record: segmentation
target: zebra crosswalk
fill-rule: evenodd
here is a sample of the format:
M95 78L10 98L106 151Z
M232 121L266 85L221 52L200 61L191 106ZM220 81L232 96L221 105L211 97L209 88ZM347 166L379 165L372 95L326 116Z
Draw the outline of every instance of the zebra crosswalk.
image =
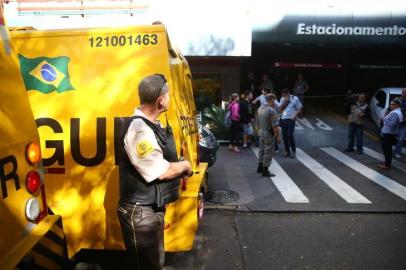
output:
M370 201L333 173L303 151L301 149L297 149L297 159L322 180L326 184L342 198L349 203L371 203Z
M347 166L368 178L369 179L379 185L391 192L397 195L406 201L406 187L401 185L393 180L374 170L373 170L352 158L342 153L336 149L330 147L322 148L322 150Z
M373 169L364 164L366 159L369 162L383 159L383 155L378 152L364 146L364 155L360 159L331 147L321 147L306 153L306 151L300 148L296 150L296 159L283 158L278 156L273 160L269 170L277 176L269 178L285 202L291 204L311 204L313 200L309 191L300 185L301 180L297 173L293 173L284 167L295 166L291 163L295 162L309 172L303 172L303 175L312 175L312 179L307 181L324 184L323 189L327 188L334 192L342 201L350 205L371 205L383 201L377 199L377 194L392 194L396 203L400 203L403 211L406 207L406 179L404 175L406 168L405 164L395 160L393 162L393 170L398 170L397 174L384 175L378 168ZM366 186L370 189L372 188L374 192L362 190L362 186ZM258 148L253 148L254 153L258 158ZM347 173L338 172L344 168ZM328 159L329 167L325 165ZM401 201L396 201L396 197L401 199ZM314 152L318 152L317 156Z
M364 153L369 156L375 159L380 161L384 160L384 155L380 153L366 147L364 147L363 150ZM406 172L406 165L394 159L392 161L392 166L404 172Z

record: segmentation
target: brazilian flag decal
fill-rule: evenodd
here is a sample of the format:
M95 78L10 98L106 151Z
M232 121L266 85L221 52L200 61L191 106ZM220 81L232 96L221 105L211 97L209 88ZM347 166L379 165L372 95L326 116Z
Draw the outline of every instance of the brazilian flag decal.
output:
M59 93L74 89L70 83L68 69L69 57L64 56L52 58L46 57L40 57L31 59L27 58L22 55L19 55L20 69L25 84L26 90L36 90L41 92L47 94L55 90Z

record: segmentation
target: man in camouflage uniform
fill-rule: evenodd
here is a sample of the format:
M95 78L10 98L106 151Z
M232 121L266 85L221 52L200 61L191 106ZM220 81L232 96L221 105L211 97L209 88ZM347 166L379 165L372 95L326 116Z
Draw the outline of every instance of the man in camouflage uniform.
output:
M276 111L273 107L276 98L274 94L269 94L265 96L266 103L258 109L258 119L260 140L259 145L259 151L258 166L257 173L262 173L262 176L267 177L271 177L275 176L273 173L269 172L269 166L271 165L274 148L275 141L279 141L277 142L280 143L280 137L278 115Z

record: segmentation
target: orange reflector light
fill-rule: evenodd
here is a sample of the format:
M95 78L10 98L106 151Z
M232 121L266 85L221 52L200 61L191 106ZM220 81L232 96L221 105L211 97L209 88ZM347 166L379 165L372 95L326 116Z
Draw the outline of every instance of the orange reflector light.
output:
M170 226L170 224L166 222L164 224L164 230L168 229Z
M28 191L32 194L36 192L39 188L41 184L40 177L39 173L36 171L31 171L27 174L26 181L26 187Z
M40 148L38 144L34 142L32 142L28 144L26 148L26 157L28 161L30 164L34 164L39 162L41 158Z

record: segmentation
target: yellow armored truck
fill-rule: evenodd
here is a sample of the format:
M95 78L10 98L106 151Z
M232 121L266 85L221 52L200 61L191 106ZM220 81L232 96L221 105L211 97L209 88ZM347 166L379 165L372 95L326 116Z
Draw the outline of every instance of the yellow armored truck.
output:
M159 73L167 77L171 96L171 104L169 110L160 120L165 125L167 118L174 131L178 156L188 160L192 163L194 175L181 183L179 200L168 206L165 218L165 251L184 251L192 249L199 217L202 212L202 189L204 185L207 167L207 163L199 163L198 150L199 136L189 67L184 57L171 44L164 25L151 25L120 28L54 30L41 31L35 30L16 30L11 32L11 39L19 58L19 67L29 98L40 135L48 205L54 213L62 216L69 256L73 256L82 249L120 249L124 247L116 210L118 198L118 164L120 160L120 132L124 119L133 115L134 110L139 104L137 90L140 80L146 76Z
M4 270L11 269L57 269L66 267L66 247L61 217L48 213L47 199L41 163L40 141L28 98L19 69L19 63L12 46L4 20L2 7L0 2L0 142L0 248L0 269Z

